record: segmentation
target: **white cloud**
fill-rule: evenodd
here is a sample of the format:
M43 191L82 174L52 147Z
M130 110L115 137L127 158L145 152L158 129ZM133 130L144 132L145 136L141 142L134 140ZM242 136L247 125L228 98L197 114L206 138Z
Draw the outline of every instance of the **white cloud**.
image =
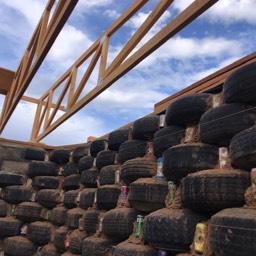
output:
M250 24L255 25L256 23L256 17L255 13L256 5L256 1L254 0L223 0L219 1L215 4L204 14L203 13L203 17L219 23L224 22L227 24L231 24L241 22L246 22ZM180 0L178 1L174 1L173 6L173 7L179 11L183 10L194 1L192 0Z
M28 20L32 27L35 27L37 24L42 14L47 2L47 0L21 0L23 1L17 0L6 1L4 0L0 0L0 3L3 7L4 5L8 6L13 9L18 13L19 13L25 17Z
M87 142L87 137L92 136L99 137L107 133L106 128L103 122L100 117L88 115L82 115L79 112L78 114L70 118L49 135L43 139L43 143L44 142L50 145L63 145L70 144L83 143Z
M105 15L110 18L115 19L116 19L122 14L120 13L116 10L112 9L109 9L105 11L104 14Z
M230 24L240 22L246 22L250 24L255 25L256 23L256 17L255 13L256 7L256 1L254 0L224 0L217 2L209 11L209 13L204 17L209 17L213 20L217 22L224 22L228 24Z
M180 37L182 36L176 36L167 42L157 50L149 56L140 64L140 68L155 64L160 61L160 62L170 60L191 60L195 58L213 58L217 60L222 58L226 56L240 55L242 51L242 45L239 41L226 39L227 38L219 37L191 38Z
M88 8L97 6L97 7L101 6L105 6L110 4L114 1L112 0L80 0L79 2L80 6L82 6Z
M72 65L77 58L81 56L84 51L93 43L88 37L87 35L80 30L72 26L67 24L61 32L55 42L53 46L49 52L47 60L50 62L58 63L58 65L62 65L67 68Z

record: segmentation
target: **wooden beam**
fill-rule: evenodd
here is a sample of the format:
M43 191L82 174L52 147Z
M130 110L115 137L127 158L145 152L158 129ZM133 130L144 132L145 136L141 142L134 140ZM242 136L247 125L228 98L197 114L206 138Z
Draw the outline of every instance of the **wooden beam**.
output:
M70 103L70 107L72 107L76 102L85 86L88 80L96 65L101 53L102 45L99 45L99 46L95 53L88 67L79 84L78 87L75 92L73 97L71 99Z
M10 70L0 67L0 94L6 95L10 89L15 73L14 71Z
M39 104L40 101L38 101L40 100L29 96L23 95L21 99L21 100L26 101L32 103ZM65 109L65 106L56 106L58 105L53 103L52 103L50 107L52 108L56 108L56 107L59 109L57 110L65 111L66 107ZM41 103L44 105L47 103L45 102Z
M58 108L63 100L66 94L69 87L69 85L72 79L72 76L70 76L66 83L66 85L64 87L58 100L56 106L51 114L51 115L45 122L45 127L48 127L50 125L54 118L58 110Z
M199 16L219 0L196 0L188 7L175 18L159 32L154 36L120 66L116 69L108 76L106 77L101 85L99 85L93 89L86 95L74 105L64 114L36 138L35 137L35 141L39 141L46 136L78 111L113 84L116 81L139 63L173 36L191 22Z
M158 114L166 110L166 109L170 103L179 97L195 93L199 93L204 92L207 90L211 89L223 84L226 78L232 73L239 68L250 63L256 62L256 52L255 52L251 54L241 59L240 59L229 65L204 78L197 82L172 95L155 104L154 111L157 115Z
M109 36L105 36L101 39L105 40L102 42L102 46L101 55L100 64L98 78L98 84L102 84L101 83L103 79L103 77L105 74L107 64L107 60L109 47Z
M74 8L79 0L58 0L65 3L55 22L52 27L47 33L45 37L44 43L42 45L41 49L38 54L36 59L27 73L25 74L26 76L20 87L19 91L16 92L15 97L11 99L11 104L6 111L1 117L0 122L0 133L2 132L7 123L15 109L17 105L27 88L40 66L47 54L57 37ZM41 19L39 23L41 25Z

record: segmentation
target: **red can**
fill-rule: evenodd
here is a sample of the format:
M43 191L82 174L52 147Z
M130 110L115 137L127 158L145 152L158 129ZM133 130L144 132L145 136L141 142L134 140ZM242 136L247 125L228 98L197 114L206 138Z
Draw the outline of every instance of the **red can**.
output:
M126 205L129 191L129 186L122 186L121 189L121 203L122 205Z

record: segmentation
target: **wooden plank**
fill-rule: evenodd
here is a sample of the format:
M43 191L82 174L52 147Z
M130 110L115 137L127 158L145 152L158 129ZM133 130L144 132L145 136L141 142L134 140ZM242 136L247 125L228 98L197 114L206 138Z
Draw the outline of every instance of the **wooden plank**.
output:
M70 87L69 93L67 105L67 109L69 109L71 104L71 100L74 95L75 87L75 85L77 77L77 69L75 66L71 74L72 78L71 79L71 83L69 89Z
M53 99L54 92L52 91L50 91L48 99L46 106L45 120L44 125L44 129L48 128L47 127L48 122L50 114L51 108L52 103Z
M21 100L26 101L32 103L39 104L40 101L38 101L40 100L29 96L23 95L21 99ZM63 106L61 106L57 107L57 104L52 103L51 106L51 108L56 108L56 106L59 110L64 111L65 111L65 107ZM47 102L43 102L43 105L47 104L45 103Z
M156 7L148 16L144 22L140 27L129 40L116 57L112 62L106 72L105 76L109 75L110 73L120 65L137 45L146 34L153 26L158 20L166 10L173 2L173 0L163 0L159 2L159 3Z
M75 92L73 97L72 98L70 102L70 107L72 107L76 102L85 86L87 82L90 77L90 76L94 69L95 65L96 65L101 53L102 45L99 45L99 46L94 55L88 67L79 84L78 87Z
M39 128L40 130L39 125L39 121L43 105L43 104L42 100L37 106L37 108L35 116L33 125L31 134L30 141L34 141L34 139L38 134Z
M36 49L36 54L38 54L41 48L45 37L47 32L47 27L50 15L50 10L48 10L46 9L41 23L42 23L40 28L38 41Z
M6 95L7 93L10 89L15 72L11 70L10 70L0 67L0 94L2 94Z
M7 110L5 115L1 116L0 123L0 133L2 132L5 126L12 114L21 98L34 76L44 59L51 47L68 18L78 1L79 0L59 0L65 2L65 4L56 22L52 28L49 32L46 37L46 39L39 54L38 53L38 57L36 60L33 64L26 77L20 89L17 93L15 98L13 100L11 105Z
M193 84L174 94L166 98L155 104L155 105L154 109L155 113L160 113L164 111L171 102L181 96L183 96L194 93L203 92L210 89L218 86L219 85L223 84L223 83L227 77L237 69L243 66L256 61L256 52L253 53L245 57L240 59L229 65L219 70L208 76Z
M46 136L74 114L113 84L116 81L139 63L173 36L214 4L219 0L196 0L187 8L182 12L160 31L145 44L134 54L129 58L120 66L115 70L107 77L106 77L101 85L99 85L93 89L72 107L49 127L34 140L39 141Z
M106 36L102 39L104 39L104 43L103 41L102 46L101 55L100 64L98 78L98 84L100 84L103 79L104 74L105 74L107 62L108 53L109 45L109 36Z
M53 111L50 117L46 122L46 127L48 127L51 123L55 116L58 110L58 108L63 100L66 94L70 84L72 77L69 77L59 97L57 101L56 106Z

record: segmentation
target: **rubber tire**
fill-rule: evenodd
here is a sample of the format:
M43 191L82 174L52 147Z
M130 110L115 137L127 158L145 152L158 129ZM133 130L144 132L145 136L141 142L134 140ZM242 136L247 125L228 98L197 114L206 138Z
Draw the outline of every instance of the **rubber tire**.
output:
M63 177L64 176L65 177L69 176L73 174L77 174L79 173L78 168L78 164L76 163L70 162L64 165Z
M157 163L154 161L150 159L144 158L135 158L137 159L132 159L127 161L122 165L120 179L125 182L125 184L129 185L133 182L137 180L139 178L145 178L154 176L156 173L157 167Z
M256 87L256 64L255 62L244 66L238 69L229 76L225 81L223 85L223 90L224 102L229 103L234 103L238 102L247 103L256 103L255 99L256 95L255 91Z
M99 176L99 181L101 186L106 185L116 184L115 183L115 174L117 170L120 170L121 166L119 165L109 165L102 168L101 168Z
M233 166L239 168L243 169L250 170L256 166L256 127L252 127L250 128L245 130L235 135L232 139L230 145L230 152L231 162Z
M210 170L198 172L193 174L189 175L182 180L181 185L181 189L182 205L186 208L199 212L213 212L215 213L223 209L233 207L242 207L245 203L244 194L246 190L251 184L250 175L246 172L238 170L220 170Z
M89 154L89 150L90 146L88 145L86 146L79 146L73 149L72 154L72 158L75 163L78 163L81 158L88 155Z
M29 148L25 148L24 157L24 159L28 160L32 160L43 161L45 160L46 151L43 149L35 147L27 147Z
M15 185L24 185L26 182L27 181L27 177L24 175L17 174L13 173L9 173L1 172L0 175L0 187Z
M208 111L201 117L199 125L200 133L200 138L202 142L210 144L215 144L221 146L229 146L231 140L233 136L242 131L253 126L256 120L256 112L253 110L249 110L250 106L245 104L239 103L233 103L231 104L224 104Z
M156 256L157 254L157 250L156 250L150 246L141 244L136 244L130 243L126 241L126 242L119 243L115 248L115 256L132 256L136 255L145 256Z
M147 142L142 140L130 140L125 142L120 145L118 159L119 157L119 161L122 165L125 161L132 159L145 156L146 152Z
M14 213L15 217L20 220L24 222L29 223L37 221L42 221L43 219L42 215L41 215L43 210L44 210L43 206L35 202L23 202L16 206Z
M70 235L70 242L69 251L74 254L81 254L82 252L82 243L84 239L88 236L85 232L78 230L80 229L75 229Z
M112 246L112 241L106 238L102 237L95 237L91 236L84 239L82 245L82 256L105 256L110 255Z
M79 190L71 190L64 193L64 198L63 203L65 207L69 209L76 208L77 206L77 202L76 200L79 193Z
M79 206L81 208L87 210L88 208L93 206L94 202L95 193L97 192L97 188L86 188L82 190L80 195Z
M6 256L34 256L38 249L38 245L36 245L29 240L25 237L20 236L17 236L13 237L9 237L4 240L4 252Z
M67 226L63 226L61 227L56 230L54 234L54 238L53 242L55 246L56 247L58 252L63 253L67 250L67 249L65 245L66 236L68 235L69 229Z
M67 211L67 215L65 224L71 229L78 229L79 225L79 219L84 215L86 211L80 208L73 208L75 209L71 209Z
M69 176L68 176L64 178L64 181L62 187L65 191L71 190L75 190L80 188L81 175L79 174L74 174Z
M137 120L133 123L132 134L132 138L134 139L151 141L153 138L154 134L158 131L159 127L159 116L147 116L149 117L144 117Z
M102 150L104 151L100 151L97 155L96 160L96 166L100 171L101 169L102 168L106 166L115 164L116 151L108 150Z
M57 189L60 185L60 179L58 177L48 176L37 176L33 178L32 184L34 188L43 189Z
M54 149L54 150L50 152L49 156L49 160L52 162L55 162L57 164L65 164L69 162L69 158L70 156L71 150L67 149L63 149L59 148L58 149Z
M79 161L78 165L78 169L80 173L85 170L89 169L93 167L94 159L94 157L90 156L84 156L86 157L82 157Z
M210 246L213 252L216 256L222 255L229 256L249 256L256 255L256 212L254 209L233 208L229 209L226 209L214 215L210 220L209 239Z
M53 208L57 206L61 201L61 199L60 192L58 190L50 189L43 189L39 191L38 192L36 198L36 202L37 202L43 206L47 208Z
M67 213L68 209L62 206L59 206L52 209L52 210L50 219L52 223L53 224L57 226L61 226L65 224Z
M197 223L205 219L202 216L187 209L170 209L164 208L147 215L144 219L143 232L145 240L152 246L158 249L176 252L176 253L189 251L189 246L192 244L194 236Z
M165 207L165 200L168 193L168 185L166 180L164 179L148 178L142 178L130 184L129 201L130 205L135 209L139 211L146 212L152 212Z
M3 189L2 199L11 204L18 204L26 201L30 201L32 194L32 188L23 186L15 185L13 186L8 186Z
M47 162L37 161L32 161L29 165L28 171L28 175L31 179L32 178L36 176L57 176L58 174L57 170L57 166L55 163L46 161Z
M10 237L20 235L20 230L22 226L22 221L15 219L17 218L11 217L3 217L5 218L0 218L0 238Z
M212 94L204 93L198 93L196 94L187 95L182 97L181 97L170 103L166 110L166 114L165 121L167 125L167 126L178 125L184 126L198 124L199 121L204 112L207 111L209 98Z
M108 149L111 150L118 151L121 144L126 141L128 140L129 132L130 134L130 129L122 129L124 130L120 130L112 131L113 132L109 133L108 140Z
M203 170L212 169L218 164L218 148L214 146L206 144L200 143L192 143L188 144L181 144L170 148L164 152L163 157L163 173L166 178L171 181L178 183L184 177L191 173Z
M99 175L99 171L96 167L92 167L92 168L86 170L82 172L81 176L81 180L80 181L85 187L90 188L96 188L97 186L97 180Z
M35 243L40 245L44 245L50 242L51 240L51 235L53 231L54 227L50 222L44 221L39 221L31 223L28 226L27 233L26 235L28 239Z
M153 151L154 155L158 158L163 156L161 155L169 148L176 145L180 144L182 139L185 135L185 128L181 126L177 126L171 125L173 126L168 126L161 129L156 132L153 138Z
M133 225L134 221L136 221L137 216L139 213L138 211L132 208L117 208L107 211L104 215L102 223L102 231L107 237L116 242L121 242L127 239L132 234L133 230Z
M91 209L86 211L82 218L83 220L83 229L87 234L91 235L95 233L98 228L100 212L99 210Z
M117 205L118 200L121 190L120 186L118 185L106 185L99 187L97 190L97 206L101 209L109 210L115 208Z
M99 152L106 149L107 144L107 140L103 139L98 139L100 140L95 140L91 142L90 147L90 155L94 157L96 157Z

